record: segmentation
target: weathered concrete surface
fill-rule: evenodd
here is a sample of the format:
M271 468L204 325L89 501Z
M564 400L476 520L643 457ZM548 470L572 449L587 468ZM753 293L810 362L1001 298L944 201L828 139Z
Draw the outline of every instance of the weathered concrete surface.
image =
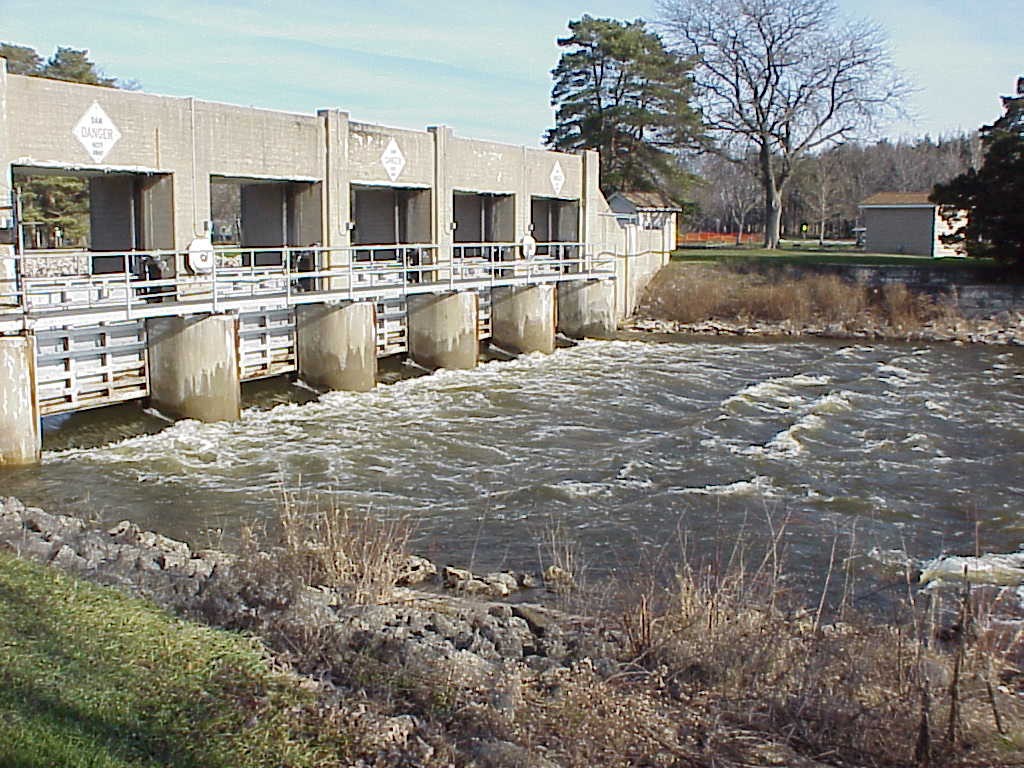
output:
M368 391L376 385L377 362L375 308L373 302L358 302L339 305L312 304L297 306L296 311L296 338L299 374L302 379L314 387L346 391Z
M153 318L147 321L151 399L156 408L169 415L209 422L237 420L240 415L240 381L237 342L237 317L228 315L193 315L182 317Z
M560 283L558 287L557 304L557 330L570 338L610 338L616 332L615 284L610 281L589 281L583 282Z
M40 457L41 443L38 409L36 404L35 341L32 335L0 337L0 466L9 466L38 463Z
M536 352L550 354L555 349L555 290L553 285L495 288L492 292L491 318L492 326L492 341L496 346L509 351L522 354Z
M473 291L449 294L411 296L408 300L408 335L410 355L415 362L427 368L470 369L476 367L479 350L477 323L478 317L478 295Z

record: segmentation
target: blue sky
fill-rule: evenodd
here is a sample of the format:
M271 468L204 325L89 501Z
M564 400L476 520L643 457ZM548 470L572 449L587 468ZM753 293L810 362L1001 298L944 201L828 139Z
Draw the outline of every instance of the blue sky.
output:
M344 108L357 120L417 128L435 124L450 124L460 135L533 145L551 124L550 70L558 60L557 37L565 33L567 21L583 14L621 18L650 17L656 13L654 0L576 2L567 0L435 0L421 3L409 0L274 2L267 0L200 2L193 0L144 0L137 4L96 0L84 4L41 0L0 0L0 39L34 47L47 56L57 44L84 47L109 75L137 80L145 91L310 113L323 106ZM895 60L918 89L908 106L916 119L889 127L892 135L937 135L990 122L1000 114L999 95L1009 93L1024 69L1019 33L1024 13L1024 0L837 0L846 14L875 18L889 33Z

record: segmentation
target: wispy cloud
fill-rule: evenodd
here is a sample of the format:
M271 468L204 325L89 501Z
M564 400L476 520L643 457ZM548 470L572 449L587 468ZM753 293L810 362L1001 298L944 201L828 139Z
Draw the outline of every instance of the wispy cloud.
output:
M381 0L365 3L348 0L314 0L289 4L274 0L150 0L134 8L107 0L78 4L41 0L3 0L4 38L33 46L48 54L57 44L87 47L110 75L137 80L149 91L306 112L325 106L346 109L357 119L416 127L445 122L462 134L534 145L551 122L549 71L558 59L557 37L565 34L567 21L585 14L626 18L654 15L655 0L515 0L511 2L456 0ZM845 12L875 17L890 32L897 62L921 88L909 104L920 119L894 128L904 134L940 133L979 125L999 115L998 95L1011 89L1021 64L1016 37L1024 0L901 0L839 0Z

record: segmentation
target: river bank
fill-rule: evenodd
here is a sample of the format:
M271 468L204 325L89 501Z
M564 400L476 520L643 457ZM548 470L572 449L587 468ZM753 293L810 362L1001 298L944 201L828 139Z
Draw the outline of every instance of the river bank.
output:
M259 636L275 665L293 675L293 685L316 696L319 726L330 723L344 735L339 757L316 765L592 766L597 765L698 766L1011 765L1024 758L1022 678L1007 653L1006 639L985 622L992 605L979 599L962 603L960 628L928 626L926 610L916 631L912 622L890 624L857 616L825 618L820 607L791 604L770 561L747 574L681 571L677 586L670 590L620 583L615 595L577 592L567 574L549 573L548 586L562 595L558 606L494 599L502 590L473 595L472 579L446 578L452 590L427 592L403 585L429 575L430 568L396 548L391 554L403 563L369 601L358 561L338 570L338 552L367 551L363 545L296 547L276 539L253 540L235 556L199 549L125 523L106 531L8 499L0 503L0 549L155 603L191 622ZM122 683L136 696L147 679L128 674ZM1 592L0 603L9 611L18 595ZM107 659L104 663L132 668L131 659ZM3 727L19 731L19 719L7 717ZM22 680L29 694L44 681ZM281 713L263 709L259 717L271 719ZM0 573L13 568L0 558Z
M969 317L960 311L955 290L932 286L927 290L912 290L900 283L866 284L800 267L754 269L746 265L715 265L674 262L663 268L650 283L635 315L622 325L625 331L722 336L809 337L877 341L903 341L972 343L1024 346L1024 312L1004 310L983 317L975 312Z

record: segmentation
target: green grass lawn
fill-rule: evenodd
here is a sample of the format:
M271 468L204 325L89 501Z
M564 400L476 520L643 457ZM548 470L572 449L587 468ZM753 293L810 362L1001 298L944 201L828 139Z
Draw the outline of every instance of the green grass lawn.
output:
M974 259L952 258L935 259L927 256L903 256L895 254L866 253L851 245L838 245L819 247L816 241L784 241L779 249L773 250L756 247L734 247L682 248L675 251L672 256L673 261L721 262L738 261L763 261L781 265L820 264L844 264L898 266L925 266L941 268L982 267L987 268L998 268L998 264L992 259Z
M71 577L0 551L0 765L21 768L72 766L107 768L172 765L177 767L320 766L345 764L346 736L325 722L312 693L297 686L295 678L272 669L262 648L252 639L175 619L154 605Z

